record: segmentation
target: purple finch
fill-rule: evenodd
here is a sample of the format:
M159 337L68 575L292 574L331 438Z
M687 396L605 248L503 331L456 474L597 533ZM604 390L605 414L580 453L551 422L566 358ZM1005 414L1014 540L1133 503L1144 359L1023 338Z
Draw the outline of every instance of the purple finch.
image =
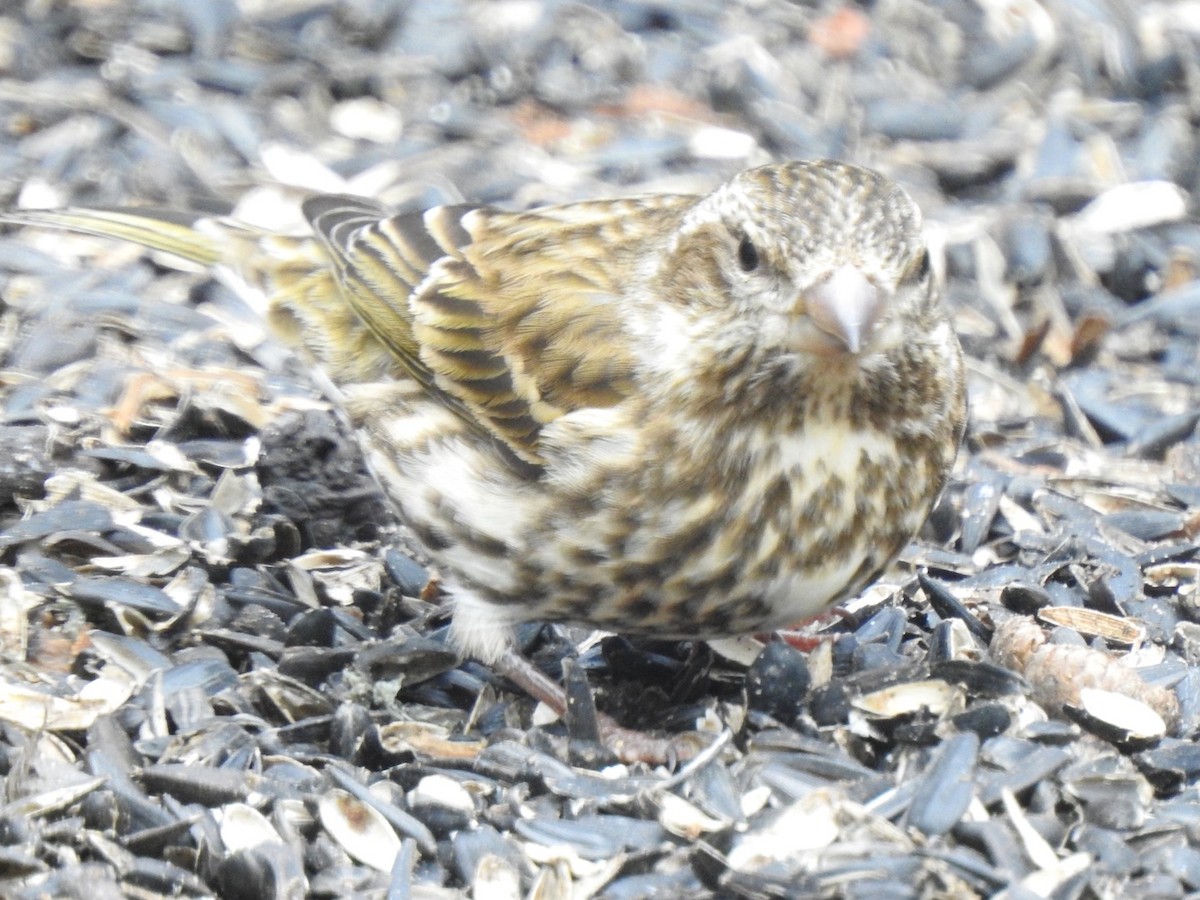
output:
M305 349L339 387L374 471L441 571L453 600L453 634L461 650L491 662L506 654L513 624L528 620L567 621L628 633L702 638L765 630L814 616L866 586L916 534L946 480L965 425L962 353L933 278L916 206L904 191L874 171L828 160L769 165L743 172L704 196L653 196L581 202L518 213L462 204L393 216L372 200L320 195L303 204L313 237L279 237L219 219L120 211L28 211L6 215L7 220L120 237L232 271L263 298L276 330Z

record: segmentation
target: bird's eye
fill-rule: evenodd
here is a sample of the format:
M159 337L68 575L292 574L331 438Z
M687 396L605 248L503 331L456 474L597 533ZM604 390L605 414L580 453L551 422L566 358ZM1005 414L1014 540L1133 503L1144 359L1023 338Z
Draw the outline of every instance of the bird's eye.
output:
M930 255L927 249L922 249L914 270L917 280L924 280L930 273L931 266Z
M738 250L738 262L743 271L748 273L754 271L759 265L759 254L754 244L748 236L743 235L739 243Z

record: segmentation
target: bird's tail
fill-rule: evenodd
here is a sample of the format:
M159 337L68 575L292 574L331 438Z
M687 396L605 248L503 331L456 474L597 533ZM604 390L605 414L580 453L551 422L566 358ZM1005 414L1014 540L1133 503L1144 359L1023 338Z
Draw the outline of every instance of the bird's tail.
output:
M59 229L102 237L126 240L207 266L214 266L223 260L223 248L218 240L197 230L195 226L204 216L169 210L148 208L144 209L61 209L0 211L0 221L17 225Z
M367 382L402 372L395 360L344 300L327 255L314 238L274 235L220 217L156 208L105 209L70 208L58 210L0 210L0 221L22 226L56 229L128 241L208 267L266 319L273 332L291 346L302 346L335 382L343 384Z

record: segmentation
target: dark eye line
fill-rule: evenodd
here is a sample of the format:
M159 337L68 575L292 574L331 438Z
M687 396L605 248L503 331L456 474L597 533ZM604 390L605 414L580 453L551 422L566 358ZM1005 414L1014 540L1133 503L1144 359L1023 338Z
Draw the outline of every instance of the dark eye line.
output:
M743 271L749 273L758 268L760 262L759 253L749 236L743 233L740 239L737 252L739 264Z

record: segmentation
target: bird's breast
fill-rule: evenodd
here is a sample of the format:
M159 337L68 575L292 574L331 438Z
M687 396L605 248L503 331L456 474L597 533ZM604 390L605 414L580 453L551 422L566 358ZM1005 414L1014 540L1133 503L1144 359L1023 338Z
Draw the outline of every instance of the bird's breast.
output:
M675 417L668 422L613 410L565 416L550 428L545 476L531 481L504 465L491 443L454 424L448 412L426 409L401 417L395 401L390 416L367 427L377 472L445 575L512 619L576 621L616 631L681 636L708 636L746 632L786 624L814 615L861 587L901 550L924 520L945 474L935 442L909 439L903 433L855 425L847 418L813 417L789 429L765 422L714 429Z
M728 634L788 623L814 615L861 586L893 558L921 525L940 483L939 467L917 445L880 430L855 428L845 420L809 421L804 428L778 434L766 425L705 435L701 428L665 429L638 454L606 460L603 453L585 453L588 464L573 466L575 500L528 549L531 580L541 573L542 617L584 620L619 630L681 635Z

